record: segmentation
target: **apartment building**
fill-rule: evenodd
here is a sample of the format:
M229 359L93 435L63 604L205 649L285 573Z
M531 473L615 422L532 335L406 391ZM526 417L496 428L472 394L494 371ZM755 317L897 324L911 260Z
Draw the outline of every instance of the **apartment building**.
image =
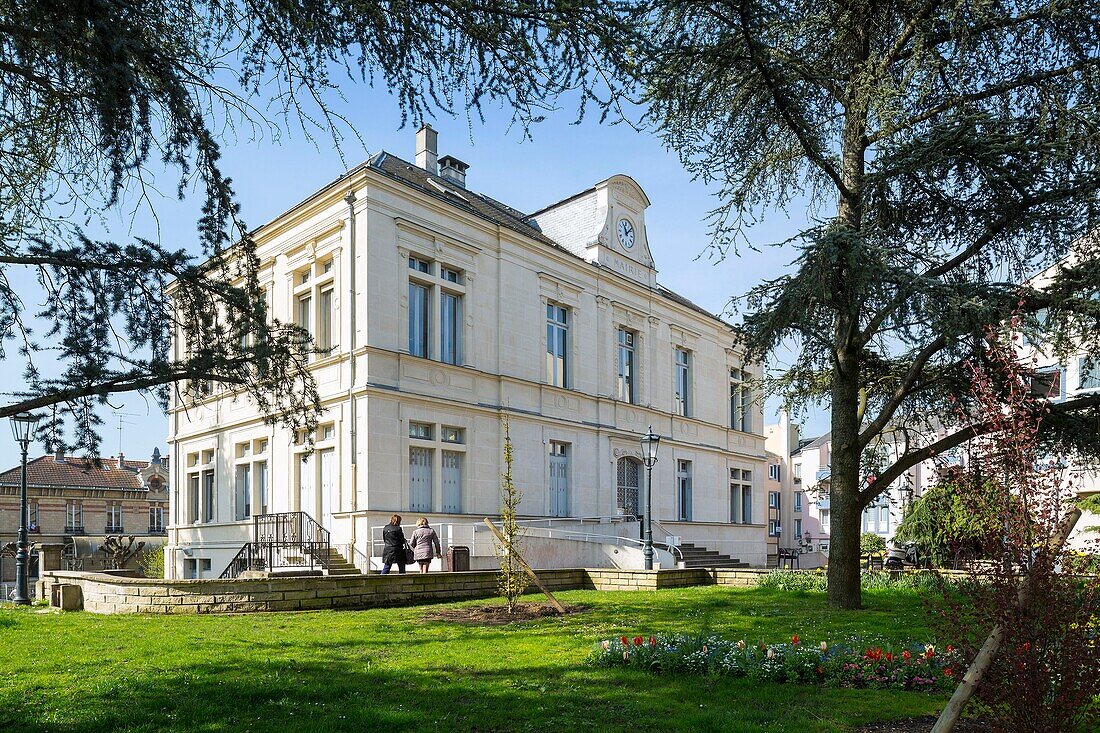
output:
M123 456L103 458L97 463L83 457L51 454L30 459L27 465L28 502L28 533L32 546L48 544L64 546L71 566L91 570L103 567L104 556L96 550L105 535L135 535L148 546L163 543L169 512L169 467L156 448L151 460L131 460ZM17 466L0 473L0 545L16 541L19 525L21 468ZM14 578L14 564L13 560L0 563L0 583Z

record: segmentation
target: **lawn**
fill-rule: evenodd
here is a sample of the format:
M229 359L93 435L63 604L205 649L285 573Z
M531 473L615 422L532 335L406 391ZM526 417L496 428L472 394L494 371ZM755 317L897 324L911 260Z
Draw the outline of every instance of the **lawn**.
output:
M361 611L185 617L62 615L40 609L0 609L0 644L5 668L0 686L0 730L66 733L176 731L355 731L423 729L437 731L671 731L848 731L866 723L935 712L944 698L917 693L804 687L719 678L655 676L632 670L594 669L583 664L594 643L608 635L707 630L729 638L781 642L797 632L807 644L852 637L897 644L930 640L920 597L910 590L864 591L866 609L858 612L830 612L823 594L703 587L653 592L561 592L561 600L590 607L580 615L492 627L472 627L423 619L439 606Z

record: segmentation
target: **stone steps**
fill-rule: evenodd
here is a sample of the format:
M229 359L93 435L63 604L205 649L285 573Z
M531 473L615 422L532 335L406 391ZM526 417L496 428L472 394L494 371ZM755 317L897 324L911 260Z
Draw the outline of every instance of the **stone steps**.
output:
M748 564L724 554L692 543L684 543L678 547L682 554L684 568L730 569L747 568Z

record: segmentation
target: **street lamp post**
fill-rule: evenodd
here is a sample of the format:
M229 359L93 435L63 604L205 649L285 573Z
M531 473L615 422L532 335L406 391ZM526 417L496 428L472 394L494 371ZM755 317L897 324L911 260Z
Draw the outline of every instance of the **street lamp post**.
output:
M643 545L644 566L645 570L653 570L652 519L652 467L657 461L657 453L660 440L660 436L654 434L650 426L646 435L641 438L641 444L644 464L646 468L646 476Z
M28 511L27 472L27 458L29 445L40 417L27 413L20 413L10 417L14 438L20 444L21 454L20 513L16 560L16 589L13 601L18 605L29 605L30 601L28 584L29 574Z

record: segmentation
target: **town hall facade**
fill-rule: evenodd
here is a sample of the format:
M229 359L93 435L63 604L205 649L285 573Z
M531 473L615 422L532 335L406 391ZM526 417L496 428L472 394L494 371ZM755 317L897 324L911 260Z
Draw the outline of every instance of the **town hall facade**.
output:
M415 165L383 151L254 233L273 316L306 327L326 353L313 365L324 408L311 454L303 437L269 424L243 396L217 392L197 407L170 410L172 501L166 566L169 577L217 577L248 540L254 515L303 511L322 524L348 556L375 557L380 528L397 512L409 523L422 515L440 529L445 543L471 546L474 568L491 566L493 549L480 519L498 514L503 438L501 418L507 416L515 452L514 480L523 493L521 512L531 527L533 565L573 565L597 562L585 548L595 542L612 565L633 563L645 476L638 439L650 427L663 438L653 476L654 540L698 544L759 566L765 558L764 440L761 407L749 384L762 368L741 358L732 326L658 284L644 217L649 201L636 181L620 174L529 216L466 188L467 165L450 156L436 157L436 132L426 125L418 133Z

